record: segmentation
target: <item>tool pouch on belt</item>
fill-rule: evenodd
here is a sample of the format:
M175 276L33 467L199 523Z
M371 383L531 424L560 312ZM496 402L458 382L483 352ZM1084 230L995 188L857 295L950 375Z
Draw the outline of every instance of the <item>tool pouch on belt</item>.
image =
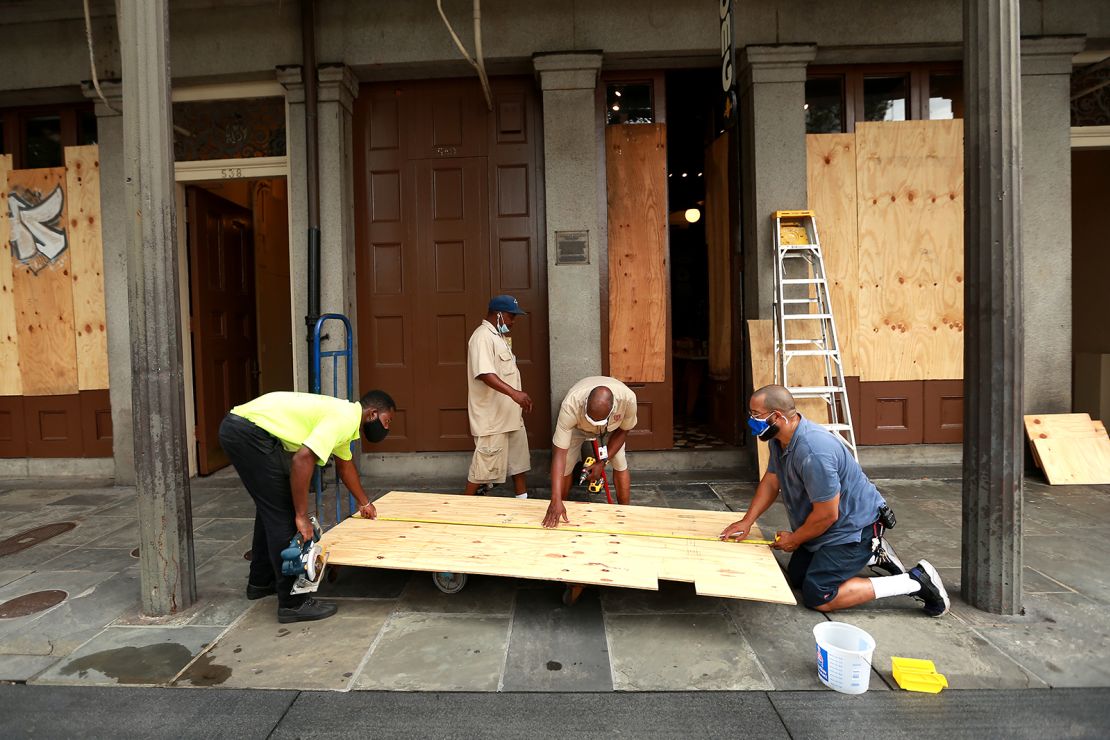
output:
M895 527L896 519L893 511L889 506L884 504L879 510L878 520L885 529L891 529Z

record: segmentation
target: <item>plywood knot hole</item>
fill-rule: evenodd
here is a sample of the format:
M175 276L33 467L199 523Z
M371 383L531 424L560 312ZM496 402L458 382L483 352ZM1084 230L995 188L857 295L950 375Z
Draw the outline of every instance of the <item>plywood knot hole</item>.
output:
M551 558L562 558L567 557L563 554L559 553L549 553L545 556Z
M1048 437L1048 435L1044 433L1040 433L1039 436L1039 438L1043 439L1047 439Z
M956 198L956 194L954 193L950 193L949 196L950 200L954 201Z
M892 202L896 202L896 197L893 193L890 197L890 201Z
M599 580L603 581L601 582L611 583L612 581L611 579L607 578L600 578Z
M832 158L828 155L827 154L824 158L824 163L827 164L831 164Z

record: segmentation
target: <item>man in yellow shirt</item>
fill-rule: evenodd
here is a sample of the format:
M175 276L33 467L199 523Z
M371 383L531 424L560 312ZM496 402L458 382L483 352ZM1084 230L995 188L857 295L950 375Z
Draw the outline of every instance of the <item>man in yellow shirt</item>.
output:
M359 504L358 512L365 517L376 518L376 510L363 489L352 456L352 444L362 434L373 444L381 441L387 436L396 406L391 396L377 389L364 395L359 403L310 393L272 392L233 408L221 422L219 440L256 505L251 564L246 592L249 600L278 594L278 621L284 623L324 619L337 612L337 605L290 593L296 578L281 575L281 552L298 532L308 541L314 536L308 513L309 490L315 465L323 466L334 456L339 477Z
M528 441L522 413L532 411L532 400L522 389L521 376L512 350L510 333L517 316L526 315L513 296L499 295L490 300L486 318L470 337L468 344L468 413L470 430L475 440L475 450L469 470L465 494L473 495L503 482L512 476L516 497L527 498L526 474L530 467Z
M613 465L618 504L630 504L630 476L625 449L627 433L637 425L637 399L633 391L620 381L607 376L594 376L582 379L570 389L562 402L552 442L551 479L551 500L542 525L549 528L557 527L560 520L569 522L563 501L571 485L571 472L580 458L582 442L597 440L601 459L588 469L589 480L598 480L604 473L604 466L611 461Z

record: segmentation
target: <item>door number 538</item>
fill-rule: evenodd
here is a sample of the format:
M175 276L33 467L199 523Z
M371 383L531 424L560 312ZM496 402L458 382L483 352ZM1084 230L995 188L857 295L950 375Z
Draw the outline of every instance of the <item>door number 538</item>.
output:
M242 168L236 167L230 168L222 168L220 171L220 175L222 179L231 179L244 177L243 176Z

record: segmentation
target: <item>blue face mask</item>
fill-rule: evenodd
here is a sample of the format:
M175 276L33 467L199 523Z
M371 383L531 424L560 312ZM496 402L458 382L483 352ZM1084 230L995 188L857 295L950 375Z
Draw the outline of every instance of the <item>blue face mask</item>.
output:
M499 333L503 336L510 334L510 327L506 324L504 322L502 315L498 312L496 320L496 327Z
M773 417L775 412L771 412L768 416L762 419L750 415L747 423L750 430L756 437L763 441L768 441L776 436L779 430L779 425L771 423L770 420Z

